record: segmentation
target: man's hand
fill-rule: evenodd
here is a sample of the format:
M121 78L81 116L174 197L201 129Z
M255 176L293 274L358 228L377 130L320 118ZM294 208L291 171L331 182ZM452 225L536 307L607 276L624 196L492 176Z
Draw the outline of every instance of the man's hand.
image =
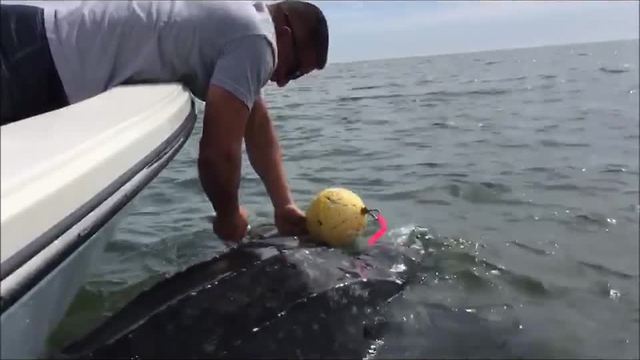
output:
M295 204L291 204L275 210L275 223L280 235L289 236L295 236L307 234L308 232L306 224L306 217L303 211L301 211Z
M213 229L217 236L223 240L230 241L240 241L247 233L248 222L247 218L248 218L246 210L242 207L239 207L239 212L233 215L221 217L222 216L215 216L213 223Z

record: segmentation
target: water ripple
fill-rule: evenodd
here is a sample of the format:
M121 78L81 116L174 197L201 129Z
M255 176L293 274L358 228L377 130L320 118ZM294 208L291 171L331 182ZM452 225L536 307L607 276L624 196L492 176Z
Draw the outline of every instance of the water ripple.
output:
M596 271L604 275L616 277L622 279L631 279L638 278L638 276L629 274L619 271L611 269L603 265L590 262L582 261L578 261L579 264L588 268Z
M553 252L547 250L541 249L525 244L515 241L510 241L509 244L513 245L536 255L546 256L553 255Z
M349 96L339 97L336 101L351 101L370 100L391 99L411 97L421 97L425 96L432 97L436 97L440 96L445 98L450 97L454 98L468 96L491 96L508 94L512 92L512 90L506 89L478 89L480 90L458 91L435 91L419 94L386 94L362 96Z
M578 143L566 142L550 139L546 139L539 141L540 145L547 147L588 147L591 146L587 143Z
M630 71L630 66L629 64L625 64L621 67L601 67L598 69L602 72L610 74L618 74L625 73Z

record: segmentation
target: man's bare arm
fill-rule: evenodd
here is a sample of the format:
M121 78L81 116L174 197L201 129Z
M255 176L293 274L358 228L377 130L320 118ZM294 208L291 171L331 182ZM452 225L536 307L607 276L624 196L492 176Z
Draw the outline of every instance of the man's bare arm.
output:
M212 204L218 218L226 218L236 216L240 210L238 198L238 191L241 175L241 161L242 143L246 125L249 117L249 111L244 103L235 96L221 87L212 85L207 95L198 160L198 166L200 181L204 190Z
M254 104L245 132L246 147L249 159L253 168L262 180L272 201L274 208L277 212L294 203L287 183L286 176L282 162L282 155L280 146L277 139L276 133L269 115L266 105L262 99L258 98Z

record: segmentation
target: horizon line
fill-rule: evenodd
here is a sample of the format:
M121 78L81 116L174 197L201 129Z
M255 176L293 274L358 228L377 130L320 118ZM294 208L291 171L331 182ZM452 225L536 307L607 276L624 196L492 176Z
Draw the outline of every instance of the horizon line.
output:
M447 53L439 53L393 57L374 58L370 59L352 60L331 62L327 62L327 66L335 64L349 64L363 62L385 61L392 60L396 60L416 58L421 58L442 56L455 55L481 53L488 52L501 51L516 50L531 49L549 47L557 47L575 45L579 45L603 43L640 40L640 36L635 38L626 38L610 40L587 41L564 43L552 43L541 45L501 48L491 48L479 50L464 51Z

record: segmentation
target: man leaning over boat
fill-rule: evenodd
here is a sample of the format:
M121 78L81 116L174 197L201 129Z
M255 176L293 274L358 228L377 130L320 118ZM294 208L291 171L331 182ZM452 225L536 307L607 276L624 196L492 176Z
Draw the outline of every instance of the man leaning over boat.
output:
M64 107L97 95L121 84L180 82L196 97L206 102L198 161L198 171L201 184L216 213L213 227L216 234L223 240L240 240L246 234L248 223L246 210L239 204L238 191L240 182L242 141L245 142L250 163L262 180L273 204L275 224L282 235L298 235L306 232L305 216L293 200L282 163L281 150L261 89L271 80L281 87L302 76L326 66L328 47L328 32L326 20L319 8L307 2L292 0L276 3L173 1L91 1L75 3L59 2L35 6L2 4L0 56L2 74L1 113L2 125Z

